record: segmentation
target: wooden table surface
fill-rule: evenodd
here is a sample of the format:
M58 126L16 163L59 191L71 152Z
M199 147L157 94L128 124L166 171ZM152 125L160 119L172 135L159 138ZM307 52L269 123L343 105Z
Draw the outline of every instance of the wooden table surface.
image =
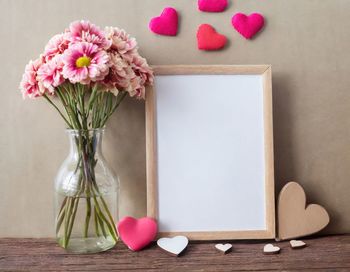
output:
M132 252L121 242L113 249L106 252L95 254L75 255L66 253L62 248L58 247L53 239L16 239L8 238L0 239L0 271L130 271L217 271L266 271L271 270L282 271L305 271L309 270L316 271L350 271L350 235L339 235L315 238L303 239L307 244L306 248L295 250L291 249L288 242L262 241L232 241L234 250L224 256L214 248L215 242L190 243L188 247L182 255L178 257L171 256L162 251L155 244L139 252ZM268 242L272 242L282 248L279 255L263 255L262 248Z

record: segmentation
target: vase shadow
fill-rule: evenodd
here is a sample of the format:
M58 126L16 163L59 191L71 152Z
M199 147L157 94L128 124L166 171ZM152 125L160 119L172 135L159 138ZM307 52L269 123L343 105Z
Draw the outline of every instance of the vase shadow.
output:
M119 218L126 216L141 217L146 215L146 167L145 136L145 121L144 101L140 100L135 100L134 98L126 97L119 107L111 117L106 126L106 130L105 141L103 147L106 158L114 172L118 175L120 183L119 206Z

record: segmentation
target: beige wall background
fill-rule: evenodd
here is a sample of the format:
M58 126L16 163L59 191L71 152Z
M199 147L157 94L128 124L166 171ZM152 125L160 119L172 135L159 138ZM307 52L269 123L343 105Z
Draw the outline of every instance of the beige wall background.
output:
M0 192L0 237L45 237L54 235L53 200L53 180L59 166L68 153L68 144L63 122L52 108L43 99L23 101L17 88L26 63L37 57L51 36L64 30L72 20L87 19L101 26L110 25L122 27L137 38L143 55L153 64L273 64L273 90L276 192L289 180L296 180L304 186L309 201L324 204L331 216L331 222L325 232L330 233L350 232L350 75L350 19L350 1L346 0L231 0L228 10L222 13L212 14L198 12L195 0L39 0L0 0L0 51L2 64L0 68L1 95L0 104ZM106 156L121 179L121 215L144 216L146 211L144 103L127 99L110 121L104 145ZM247 13L262 12L266 19L266 28L254 41L246 41L235 32L230 23L231 16L238 11ZM158 37L149 32L147 26L150 18L160 13L164 6L172 6L178 9L180 16L180 31L177 37ZM201 52L196 49L196 29L200 23L209 23L229 38L230 44L223 52Z

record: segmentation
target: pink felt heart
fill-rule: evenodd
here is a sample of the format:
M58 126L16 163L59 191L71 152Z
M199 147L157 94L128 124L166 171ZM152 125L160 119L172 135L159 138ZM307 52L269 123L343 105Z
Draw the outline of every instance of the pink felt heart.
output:
M261 14L257 13L254 13L248 16L242 13L236 13L232 18L231 22L235 29L243 36L247 39L251 39L257 32L261 30L261 29L264 25L264 18Z
M227 41L226 36L223 35L216 32L216 31L211 25L207 24L203 24L199 26L197 33L197 37L198 49L203 50L218 50L224 47Z
M163 11L160 16L152 18L149 24L149 27L151 31L157 34L161 35L174 36L177 34L178 24L178 16L177 12L174 8L168 7L163 9Z
M155 220L151 218L147 217L136 219L132 217L125 217L120 220L117 226L118 233L121 239L131 250L136 251L140 250L149 244L153 240L155 239L157 232L157 224Z
M198 0L198 8L200 11L209 12L221 12L225 10L228 4L228 1L226 0Z

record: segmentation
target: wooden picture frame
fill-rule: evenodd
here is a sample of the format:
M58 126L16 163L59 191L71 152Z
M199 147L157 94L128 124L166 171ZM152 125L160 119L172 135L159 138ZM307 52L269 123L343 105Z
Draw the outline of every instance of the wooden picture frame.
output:
M157 80L157 76L168 75L258 75L262 77L262 86L263 120L264 168L265 166L263 177L264 181L264 195L265 211L264 216L265 224L265 228L261 229L250 229L207 231L206 230L200 231L162 231L160 228L159 237L179 235L184 235L193 240L216 240L239 239L266 239L275 237L275 208L274 185L273 141L272 99L271 72L271 66L267 65L200 65L198 66L177 65L173 66L152 66ZM150 87L146 93L146 137L147 191L147 215L159 220L158 213L158 184L157 141L157 122L156 99L155 87Z

